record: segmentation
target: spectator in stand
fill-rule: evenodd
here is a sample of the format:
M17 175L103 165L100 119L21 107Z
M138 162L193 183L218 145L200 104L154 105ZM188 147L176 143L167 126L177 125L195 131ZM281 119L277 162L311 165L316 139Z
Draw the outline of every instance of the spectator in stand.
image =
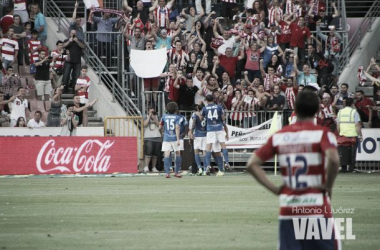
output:
M168 50L168 61L169 65L175 65L177 70L183 69L186 65L189 60L189 57L187 53L182 49L182 45L181 41L175 41L175 48Z
M317 82L317 78L312 74L310 72L310 68L308 64L303 64L303 70L302 72L298 70L296 62L298 59L297 55L296 57L295 55L294 66L294 70L298 78L298 84L301 85L301 84L305 86L309 85L311 83L315 83Z
M190 6L192 7L189 7L189 14L186 14L185 9L186 11L186 8L182 9L181 16L186 19L185 20L186 28L188 31L192 30L192 29L197 21L202 19L203 15L204 17L204 11L202 7L201 10L198 14L197 16L196 11L196 10L194 6Z
M162 141L161 134L159 128L159 119L154 107L149 105L148 110L148 114L144 116L144 161L145 163L144 172L149 172L149 166L151 161L152 165L152 172L158 172L157 167L157 160L161 153L161 147Z
M232 126L240 127L242 124L243 117L244 115L242 111L244 111L244 99L241 90L237 89L236 88L234 96L235 94L235 96L232 100L231 114Z
M60 125L62 106L62 92L63 86L59 86L54 89L54 92L51 99L51 105L47 119L47 127L59 127Z
M45 127L45 125L43 121L41 121L42 113L41 111L35 111L34 118L28 121L27 126L29 128L40 128Z
M69 103L67 110L64 115L63 115L60 123L62 127L61 132L61 136L76 136L77 128L79 124L79 118L74 111L74 105L70 104Z
M198 66L199 60L197 60L197 62L194 67L192 75L193 85L197 87L202 92L197 92L195 95L194 100L194 104L197 105L203 104L204 98L202 90L203 90L202 85L202 83L204 79L204 73L203 69L199 68L198 70Z
M253 8L256 15L256 19L257 19L259 23L264 22L266 15L265 17L265 12L263 7L261 1L257 0L253 2L253 4L252 8Z
M169 19L169 14L174 2L174 0L171 0L166 3L165 0L158 0L158 5L154 11L153 13L154 17L154 20L160 30L161 29L166 28L167 24L167 19Z
M316 50L313 45L314 44L308 44L307 47L307 52L305 56L305 63L309 65L309 67L312 73L315 73L318 65L318 63L322 55L319 45L317 48L317 52ZM320 43L317 39L316 41L318 41L317 44ZM312 35L311 37L313 37Z
M63 75L64 64L67 56L64 49L63 48L63 42L59 40L59 41L56 42L56 50L52 51L51 54L52 60L54 64L51 71L53 75L53 82L54 87L58 87L61 86Z
M218 50L214 50L214 52L219 58L220 66L221 66L225 69L229 76L232 82L234 82L235 78L235 71L238 61L244 58L245 56L244 52L244 48L242 47L239 48L240 52L240 55L235 57L234 58L232 48L228 47L225 51L225 55L221 54L220 54Z
M38 40L41 41L41 45L44 46L46 46L47 34L47 24L44 16L41 12L38 4L32 4L31 10L35 15L34 25L34 29L38 31Z
M106 67L110 67L111 65L111 60L114 54L114 52L112 48L113 36L112 34L106 34L113 31L113 27L120 19L120 17L112 18L111 17L111 13L105 12L102 17L98 17L96 16L92 13L90 18L97 24L97 32L96 39L98 43L98 56L101 57L105 57L106 59Z
M84 49L85 45L83 41L79 40L76 36L76 30L71 30L70 33L70 38L65 40L64 39L63 48L66 48L66 52L68 52L68 55L64 64L64 69L62 82L65 87L64 92L68 92L70 85L72 88L75 84L80 73L82 50ZM70 73L71 75L71 82L69 85L70 77Z
M137 17L139 17L144 25L145 25L147 21L149 18L149 13L155 10L158 4L158 0L154 0L153 6L149 7L144 7L144 5L142 1L137 1L136 5L137 6L132 8L128 6L128 2L127 0L123 0L123 9L130 13L132 13L132 17L133 19Z
M371 107L375 106L374 102L370 99L364 96L364 92L362 90L358 90L355 94L356 98L355 106L360 116L360 120L367 123L368 125L364 127L373 128L379 127L375 123L377 122L377 112L373 112L372 108Z
M215 56L214 54L211 65L210 63L208 69L212 74L212 75L216 76L218 80L221 80L222 78L223 73L226 72L225 68L221 66L220 65L219 57L216 54Z
M21 17L18 15L14 15L13 21L14 19L13 25L10 26L14 31L13 39L17 40L19 48L18 55L18 65L24 65L24 39L26 35L23 25L21 23Z
M316 24L317 26L319 22L321 30L325 31L329 30L328 26L330 25L334 18L338 17L340 15L339 12L336 7L335 2L331 2L331 6L334 10L334 14L330 15L326 15L326 8L324 7L320 7L318 13L318 15L314 15L313 12L313 8L315 4L314 2L313 2L308 14L309 18L313 19L314 22L309 22L309 28L312 32L316 30Z
M17 97L17 95L12 96L10 99L6 100L4 100L4 92L0 91L0 127L6 127L5 124L8 124L9 127L9 119L8 115L10 112L9 113L9 108L8 103L13 102Z
M148 91L152 91L157 92L158 90L160 79L159 77L156 77L152 78L145 78L143 79L144 83L144 88L146 92ZM157 99L157 93L153 93L153 95L149 94L150 93L145 93L146 97L147 101L146 99L148 105L153 105L151 106L155 107L157 103L158 106ZM145 50L154 50L152 41L148 40L147 39L145 46Z
M244 114L244 118L243 127L246 128L250 128L257 125L257 114L253 112L257 109L256 106L258 105L259 101L254 95L254 90L250 89L249 88L247 95L245 96L243 105L244 105L243 111L245 111Z
M269 93L273 91L274 86L279 84L281 80L282 79L275 74L275 70L273 66L269 65L267 69L268 73L265 72L263 65L263 59L260 59L260 67L262 78L263 80L264 78L264 87L265 91Z
M87 75L88 66L84 65L81 68L81 72L80 76L77 80L75 87L76 95L80 95L80 104L84 104L88 103L89 99L89 89L91 82L90 78ZM86 109L84 110L83 111L83 121L82 119L83 126L87 127L88 123L87 116L87 109Z
M293 110L295 107L295 99L298 93L298 85L296 80L291 77L287 78L284 78L282 82L284 83L280 86L281 92L282 90L285 94L285 96L287 104L287 108Z
M363 71L364 75L366 76L368 80L372 81L372 85L378 88L379 86L380 88L380 80L379 75L380 71L380 67L379 64L378 66L374 57L372 57L370 61L369 65L366 70L367 71ZM372 68L374 70L374 74L372 75L369 74L369 72ZM376 73L377 79L375 76Z
M348 87L349 87L347 83L342 83L340 86L340 91L335 97L333 104L334 107L335 105L336 112L340 111L338 110L344 108L344 99L349 98L353 98L355 94L348 92Z
M268 27L273 24L275 23L276 17L276 15L279 19L283 19L283 10L282 6L280 6L279 0L273 0L270 8L268 8Z
M39 55L39 60L35 62L36 70L35 79L35 83L37 94L37 98L38 100L42 100L42 96L44 95L44 100L47 101L50 99L50 93L51 95L53 89L50 77L50 67L54 65L53 64L50 59L46 56L46 51L42 50L40 50Z
M39 50L43 49L42 48L41 41L38 40L38 31L36 30L32 30L31 33L32 38L28 41L28 52L29 56L30 64L33 64L38 60L39 56Z
M261 53L263 53L266 48L265 46L264 46L259 49L257 43L258 42L252 42L250 47L248 47L248 43L245 44L246 56L247 60L246 61L245 68L249 82L252 82L254 78L258 78L261 77L260 66L259 61Z
M289 16L289 14L285 14L283 19L280 19L279 16L276 15L275 17L279 27L280 33L281 34L277 35L277 42L282 50L285 51L285 50L290 48L291 34L290 25L284 21L284 17L285 18Z
M333 99L331 100L334 101L336 96L339 94L338 87L337 85L332 85L330 88L330 92L332 96Z
M16 122L16 125L13 127L27 127L26 121L24 117L19 117Z
M4 17L3 15L0 22L0 37L2 37L6 34L8 33L9 26L10 27L13 23L13 17L14 13L13 8L10 8L6 9L7 13Z
M18 43L17 41L13 39L14 32L14 28L8 28L7 37L3 37L0 41L0 53L1 51L0 59L2 62L3 68L6 69L11 65L14 65L17 61L19 46L18 48Z
M85 41L84 33L83 29L81 25L81 16L80 18L77 14L78 2L76 2L72 18L70 22L69 32L72 30L76 30L76 36L77 36L79 40Z
M371 107L373 111L373 112L377 112L377 121L374 121L374 123L376 123L374 126L374 128L376 124L377 124L377 128L380 128L380 88L377 88L376 93L375 91L375 95L373 99L375 106L373 106Z
M289 49L286 49L283 54L282 56L282 60L284 65L284 77L289 78L294 71L294 55L293 50Z
M14 7L13 6L14 4L12 0L1 0L0 3L0 15L1 17L5 16L8 12L8 9L11 9L13 12Z
M29 21L29 16L27 10L27 0L14 0L14 15L17 15L21 17L21 22L24 23Z
M74 105L73 112L78 116L79 120L77 126L81 126L85 127L88 125L83 124L83 121L87 121L87 117L84 117L87 113L85 115L83 111L93 106L98 100L99 99L95 99L94 101L83 104L80 103L80 96L78 95L74 95L73 99Z
M14 91L20 87L21 85L21 81L20 76L14 73L14 70L12 66L8 66L7 71L6 69L6 74L3 76L1 84L4 94L5 100L7 100L13 95Z
M275 85L273 89L273 94L271 98L269 98L266 108L269 110L274 111L282 111L284 107L285 103L285 97L282 95L280 95L280 87L277 85Z
M192 76L188 76L186 80L186 84L182 85L179 85L176 81L174 87L178 89L179 89L179 109L181 110L185 110L190 111L195 109L195 96L198 92L199 95L202 94L202 90L200 89L196 86L194 86Z
M336 119L336 115L333 108L331 100L332 100L330 93L326 92L325 91L322 95L322 101L320 105L320 110L318 116L317 123L322 126L328 127L331 131L331 132L335 132L336 128L335 119Z
M19 117L23 117L25 121L26 119L26 109L28 109L28 102L26 98L25 100L25 90L23 87L19 87L17 90L17 98L11 102L11 117L10 115L11 123L11 127L13 127L16 125L16 121L17 121Z
M279 56L275 54L273 54L270 59L269 63L266 65L265 70L267 73L268 71L268 67L272 67L274 69L275 73L278 77L281 77L283 74L283 68L281 64L281 61L279 60Z
M305 22L305 18L302 16L300 16L297 21L295 14L293 12L293 14L287 17L284 21L288 23L290 25L289 27L291 31L291 38L290 45L294 52L294 54L298 56L301 65L303 65L305 60L305 41L307 40L307 44L311 43L310 38L310 34L311 36L310 30L306 27ZM293 16L293 21L289 23L288 19Z

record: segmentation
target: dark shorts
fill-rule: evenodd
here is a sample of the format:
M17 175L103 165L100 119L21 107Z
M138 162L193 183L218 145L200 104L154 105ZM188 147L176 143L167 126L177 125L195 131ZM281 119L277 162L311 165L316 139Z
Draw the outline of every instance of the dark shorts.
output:
M232 19L234 15L236 6L237 6L236 3L223 2L222 0L222 16L224 17L228 17L226 18Z
M288 220L279 220L279 245L278 249L281 250L337 250L341 249L340 240L333 239L335 235L334 233L332 239L327 240L317 239L304 240L296 239L293 223L292 219ZM319 231L321 231L319 222ZM307 226L305 231L307 232ZM328 219L324 218L326 220ZM320 236L321 237L321 232Z
M144 140L144 155L149 156L154 156L158 157L160 156L162 143L160 142L153 141L149 140Z

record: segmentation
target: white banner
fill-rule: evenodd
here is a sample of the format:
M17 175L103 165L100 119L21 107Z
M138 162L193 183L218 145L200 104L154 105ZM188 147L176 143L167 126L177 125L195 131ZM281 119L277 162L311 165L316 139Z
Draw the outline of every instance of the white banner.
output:
M360 144L359 142L356 158L357 161L380 161L380 129L362 129L363 140Z
M62 128L60 127L32 128L34 129L28 128L3 127L5 128L0 128L0 136L39 136L43 137L52 136L60 136ZM77 130L77 136L100 136L100 137L104 136L104 128L102 127L78 127Z
M131 65L137 76L144 78L151 78L158 77L163 71L167 62L167 48L162 48L164 49L152 50L143 51L141 50L131 50Z
M99 4L98 0L83 0L83 1L85 5L86 9L90 9L92 7L100 7Z
M272 119L271 119L255 127L249 128L247 129L235 127L228 125L229 140L226 143L227 148L232 149L236 149L259 148L266 143L266 142L271 135L269 126L272 122ZM278 116L277 119L278 124L278 128L281 128L281 116ZM269 128L262 128L266 126Z

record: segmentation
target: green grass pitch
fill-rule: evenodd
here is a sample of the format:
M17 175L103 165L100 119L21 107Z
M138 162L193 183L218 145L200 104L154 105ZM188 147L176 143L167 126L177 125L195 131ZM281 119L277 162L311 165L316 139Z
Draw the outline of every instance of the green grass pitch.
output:
M247 174L228 174L220 178L213 176L200 177L194 176L186 176L181 179L158 177L49 178L0 178L0 249L31 250L46 250L62 249L66 250L123 249L158 249L162 250L177 249L197 249L201 250L210 249L276 249L278 233L278 198L268 192ZM380 200L380 174L340 174L337 179L332 199L333 208L354 208L354 214L336 214L335 217L353 217L353 232L356 236L356 240L346 240L342 242L344 249L380 249ZM270 179L279 184L281 179L269 172Z

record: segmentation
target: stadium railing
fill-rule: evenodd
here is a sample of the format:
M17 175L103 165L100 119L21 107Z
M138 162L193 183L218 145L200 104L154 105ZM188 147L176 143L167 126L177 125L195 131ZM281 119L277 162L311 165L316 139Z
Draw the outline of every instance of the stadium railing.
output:
M144 131L143 118L140 116L127 116L123 117L106 117L104 123L104 133L105 137L137 137L137 145L138 159L143 161L144 157L143 149L144 147Z

